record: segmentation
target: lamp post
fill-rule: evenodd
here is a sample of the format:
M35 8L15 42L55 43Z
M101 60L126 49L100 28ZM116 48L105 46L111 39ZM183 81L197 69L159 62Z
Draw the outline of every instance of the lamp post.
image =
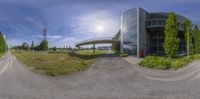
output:
M95 44L93 44L93 53L95 53Z

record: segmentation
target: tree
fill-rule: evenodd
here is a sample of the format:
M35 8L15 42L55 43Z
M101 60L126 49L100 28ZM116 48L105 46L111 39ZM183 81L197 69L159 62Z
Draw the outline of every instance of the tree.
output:
M112 44L112 50L116 51L114 52L119 52L120 50L120 43L115 43L117 42L113 43ZM116 40L120 40L120 36L121 32L120 29L113 39Z
M200 51L200 34L199 29L197 25L195 25L194 28L193 32L194 44L194 51L195 53L199 53Z
M48 49L48 41L46 40L42 40L40 44L40 49L43 51L47 51Z
M27 43L22 43L21 48L23 50L28 50L29 48L29 44Z
M53 47L53 51L56 51L58 49L55 47Z
M36 45L34 49L34 50L38 51L41 50L40 45Z
M185 35L183 36L185 36L185 40L187 51L187 53L188 55L193 54L193 45L192 38L193 40L192 35L192 28L191 21L189 20L185 20L184 23L184 31Z
M30 48L32 50L34 50L35 46L34 47L34 42L33 40Z
M176 17L176 14L174 12L170 12L172 13L169 13L168 18L166 21L166 23L164 31L165 35L164 46L165 53L170 57L173 58L176 54L178 50L180 39L179 41L178 34L178 25Z
M68 50L72 50L71 45L70 47L69 45Z
M8 48L3 34L4 33L0 32L0 53L2 53L6 52Z

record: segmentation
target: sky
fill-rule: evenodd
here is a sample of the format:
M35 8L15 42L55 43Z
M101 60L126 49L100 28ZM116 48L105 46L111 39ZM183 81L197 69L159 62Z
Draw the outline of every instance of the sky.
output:
M112 37L119 31L120 27L120 23L121 15L126 11L133 8L140 7L144 9L149 12L174 12L178 14L182 15L188 18L195 24L200 25L200 0L0 0L0 31L4 33L9 47L17 45L21 45L21 43L26 42L30 44L33 40L37 45L42 39L42 30L45 26L48 30L47 37L50 47L60 47L69 46L74 47L74 44L79 41L93 38L102 37Z

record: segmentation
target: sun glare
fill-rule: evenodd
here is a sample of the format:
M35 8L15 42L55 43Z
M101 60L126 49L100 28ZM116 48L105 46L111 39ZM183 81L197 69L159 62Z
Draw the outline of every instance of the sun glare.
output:
M101 25L100 25L96 26L96 28L97 32L101 32L104 31L104 27Z

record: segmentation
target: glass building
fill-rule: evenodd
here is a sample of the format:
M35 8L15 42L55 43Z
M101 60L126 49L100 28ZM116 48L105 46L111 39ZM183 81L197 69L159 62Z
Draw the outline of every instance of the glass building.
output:
M164 33L165 21L167 20L168 16L169 13L159 12L154 13L150 13L141 8L134 8L124 12L121 18L121 52L125 52L129 54L129 55L133 55L138 57L142 54L143 56L151 54L162 55L164 55L163 43L164 41ZM179 26L179 31L178 35L180 39L178 54L185 53L186 53L183 30L184 28L183 24L184 22L187 18L184 17L180 15L177 15L177 19Z

